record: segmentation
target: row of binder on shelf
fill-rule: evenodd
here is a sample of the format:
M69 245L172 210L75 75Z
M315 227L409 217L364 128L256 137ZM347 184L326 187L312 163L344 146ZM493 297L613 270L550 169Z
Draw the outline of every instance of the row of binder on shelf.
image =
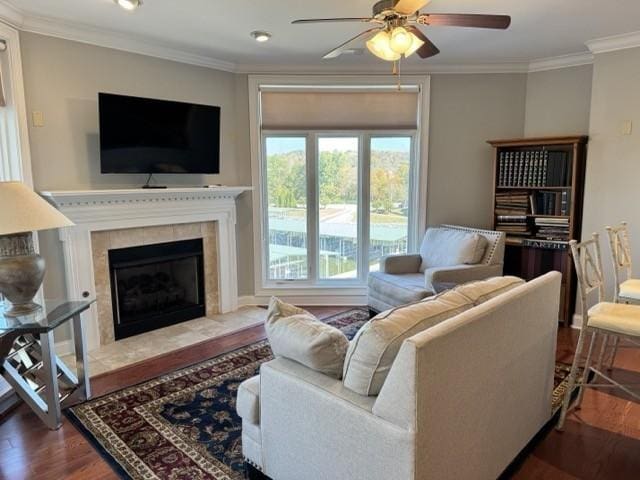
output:
M526 150L510 151L502 150L500 154L498 164L498 186L505 187L540 187L567 186L570 182L570 164L568 152L560 151L538 150Z

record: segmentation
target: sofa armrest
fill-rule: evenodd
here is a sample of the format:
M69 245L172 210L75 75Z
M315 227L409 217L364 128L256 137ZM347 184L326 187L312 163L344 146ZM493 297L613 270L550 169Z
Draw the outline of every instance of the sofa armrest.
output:
M446 267L439 267L429 268L425 270L425 284L426 288L437 293L450 288L459 284L466 283L471 281L480 280L496 276L501 276L503 272L503 264L494 265L478 264L476 265L461 265Z
M422 259L421 254L411 254L407 255L392 255L384 257L380 260L380 271L384 273L395 274L402 274L415 273L419 272Z
M262 446L265 475L279 480L324 479L411 480L415 459L414 432L400 427L371 413L376 398L362 396L346 389L339 380L334 379L284 358L277 358L260 366L261 390L260 397Z

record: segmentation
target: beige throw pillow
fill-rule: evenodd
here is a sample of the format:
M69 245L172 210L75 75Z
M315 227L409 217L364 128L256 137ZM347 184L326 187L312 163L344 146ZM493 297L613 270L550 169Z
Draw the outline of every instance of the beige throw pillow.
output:
M338 329L322 322L305 310L286 303L274 297L270 301L265 327L268 339L275 357L285 357L298 362L312 369L337 379L341 378L344 361L349 342L346 336Z
M422 260L420 271L423 272L428 268L453 266L467 264L478 264L482 259L488 245L487 239L483 236L476 233L462 231L448 228L432 227L427 230L420 249Z

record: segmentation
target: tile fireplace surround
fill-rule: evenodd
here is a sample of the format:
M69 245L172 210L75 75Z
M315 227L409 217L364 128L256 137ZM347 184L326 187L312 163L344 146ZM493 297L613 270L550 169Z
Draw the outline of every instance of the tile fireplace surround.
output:
M88 349L93 350L114 342L107 253L109 249L197 238L203 238L205 253L205 292L207 315L231 312L238 309L236 235L236 198L252 187L216 187L212 188L175 188L152 190L133 189L121 190L56 191L41 193L56 203L62 212L74 222L75 226L60 230L60 239L63 244L67 293L71 297L81 298L88 295L98 300L85 315Z

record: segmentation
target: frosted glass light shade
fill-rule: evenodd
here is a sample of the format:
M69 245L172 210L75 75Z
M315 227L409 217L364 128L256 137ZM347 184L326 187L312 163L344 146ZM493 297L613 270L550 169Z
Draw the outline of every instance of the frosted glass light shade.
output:
M410 46L404 53L405 58L408 57L414 53L421 47L424 45L424 41L422 40L414 34L410 33L411 39L412 37L412 42Z
M381 31L365 43L369 51L381 59L388 61L396 61L402 58L400 54L391 49L390 44L390 34L385 31Z
M401 27L395 27L390 34L389 47L395 52L399 54L405 54L412 45L413 41L413 35L406 30L405 28Z
M0 182L0 235L9 235L19 233L51 229L60 227L73 226L73 222L43 199L31 189L22 183L18 182Z

